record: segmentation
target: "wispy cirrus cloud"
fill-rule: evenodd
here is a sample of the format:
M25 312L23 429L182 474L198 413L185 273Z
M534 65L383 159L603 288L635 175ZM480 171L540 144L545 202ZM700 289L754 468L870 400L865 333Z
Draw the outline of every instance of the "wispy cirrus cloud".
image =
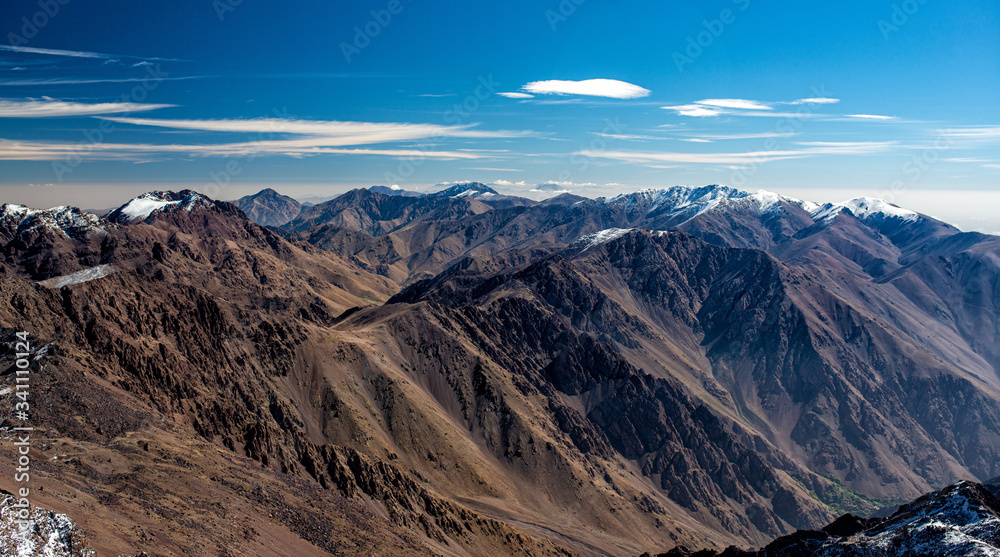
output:
M897 118L893 116L878 115L870 114L850 114L844 116L847 118L865 120L894 120Z
M773 110L773 107L765 103L758 101L742 99L706 99L695 102L695 104L704 106L733 109L754 110Z
M661 140L666 139L663 137L659 137L646 135L632 134L609 133L603 132L590 132L593 135L610 139L638 141Z
M275 133L321 137L330 146L372 144L438 138L509 138L538 136L535 132L503 130L480 130L471 125L452 126L429 124L299 120L280 118L191 120L187 119L164 119L105 117L105 119L124 124L168 128L182 130L211 132L256 133Z
M649 95L651 91L640 86L622 81L610 79L590 79L580 81L558 80L535 81L524 85L521 90L527 93L542 95L556 94L561 95L573 95L594 96L621 99L632 99L645 97Z
M21 46L4 45L0 45L0 51L41 55L81 58L102 59L112 59L117 57L113 55L92 52L37 48Z
M176 106L168 104L148 104L121 102L117 103L81 103L64 101L43 97L42 99L16 100L6 100L0 99L0 118L36 118L71 117L140 112Z
M227 132L261 136L261 140L224 143L178 144L163 145L146 143L139 144L105 143L86 144L39 141L0 140L0 160L58 160L70 156L100 160L134 160L152 155L186 155L192 157L220 156L277 155L300 157L326 154L432 158L439 159L493 159L503 156L494 151L482 152L471 150L442 150L418 148L371 148L362 146L445 138L475 139L488 138L509 138L534 136L533 132L501 130L497 131L479 130L470 125L448 126L429 124L319 121L268 118L237 120L169 120L105 116L99 118L127 125L150 126L195 132Z
M782 104L794 105L813 104L835 104L840 102L840 99L824 97L815 97L811 98L798 99L793 101L791 101Z
M954 126L950 128L938 131L941 136L958 139L983 139L987 140L1000 139L1000 126L990 125L978 125L976 126Z
M784 160L829 155L850 155L867 154L885 151L893 146L896 142L803 142L796 144L805 148L796 149L744 152L699 153L683 152L595 151L578 151L576 155L598 158L610 159L639 164L664 163L710 164L739 165L775 160Z
M0 51L17 53L41 55L62 57L83 58L106 60L117 60L124 59L159 61L184 61L178 59L124 55L111 54L94 52L39 48L22 46L4 45L0 45Z
M676 138L683 141L700 142L708 142L734 140L763 139L792 137L800 134L797 132L762 132L760 133L719 134L692 134L687 137Z
M166 76L156 75L152 78L148 75L143 77L123 78L64 78L42 79L25 79L0 81L0 86L41 86L64 85L100 84L105 83L132 83L147 82L151 79L158 81L176 81L198 79L203 79L216 76Z
M470 170L490 171L495 172L522 172L522 169L507 168L489 167L463 167L463 169ZM499 180L495 182L497 183L505 182L504 180ZM510 185L510 182L506 182L506 185Z
M529 94L521 92L498 92L497 95L507 98L516 99L525 99L534 98L534 95Z
M664 106L660 108L674 111L679 115L691 117L711 117L724 115L745 116L790 117L805 117L800 113L777 112L773 109L778 106L786 106L809 105L817 104L822 105L839 103L840 99L824 97L798 99L791 101L777 101L773 102L733 98L711 99L704 99L687 104Z
M729 111L716 107L694 104L685 104L687 105L664 106L660 108L674 111L679 115L693 117L707 117L718 116Z
M302 141L268 141L214 144L173 144L167 145L143 144L103 143L88 144L42 141L0 139L0 160L45 161L56 161L79 157L92 160L131 161L148 161L150 155L179 155L192 157L282 155L296 157L325 154L344 155L369 155L398 157L417 157L448 160L467 159L471 160L484 158L484 155L469 152L408 149L374 149L358 148L354 149L325 147L314 142Z

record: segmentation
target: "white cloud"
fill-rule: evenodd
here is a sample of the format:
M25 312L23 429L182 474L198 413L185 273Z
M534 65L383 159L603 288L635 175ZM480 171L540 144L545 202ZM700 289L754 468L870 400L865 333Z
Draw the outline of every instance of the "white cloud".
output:
M809 113L774 112L774 106L785 105L833 104L841 101L837 98L817 97L786 101L771 102L743 99L704 99L688 104L660 107L667 110L674 110L678 115L693 117L710 117L722 115L797 118L813 116Z
M579 188L596 187L597 183L588 182L578 183L570 181L562 181L552 180L539 184L528 191L539 193L567 193L574 189Z
M0 45L0 51L5 51L19 53L25 53L58 56L71 57L101 59L109 59L116 57L111 55L92 52L72 51L67 50L47 49L18 46L4 45Z
M662 109L675 111L678 115L693 117L709 117L716 116L730 112L718 108L714 108L695 104L687 104L689 105L665 106L661 107Z
M772 138L780 138L798 135L796 132L764 132L760 133L726 134L700 134L696 137L681 140L685 141L700 142L705 142L729 140L763 139Z
M351 149L327 147L298 141L273 141L215 144L173 144L169 145L96 143L90 144L50 142L44 141L20 141L0 139L0 160L32 160L37 161L64 160L68 157L96 160L121 160L125 161L146 160L143 155L157 154L164 155L180 155L204 157L217 156L257 156L266 154L299 157L323 154L365 155L443 159L480 159L481 155L466 152L407 149Z
M799 144L808 147L801 149L743 152L717 153L646 152L624 151L580 151L575 154L589 157L611 159L640 164L657 163L686 163L736 165L756 163L772 160L783 160L825 155L866 154L883 151L894 145L894 142L817 142Z
M797 145L810 147L809 152L816 154L866 154L883 151L891 147L899 145L894 141L887 141L885 142L798 142Z
M506 180L499 180L492 181L490 185L505 186L525 186L528 184L524 181L513 182Z
M873 120L893 120L896 118L892 116L879 115L865 114L853 114L849 115L845 115L845 117L854 119Z
M964 126L960 127L955 127L944 130L940 130L939 134L946 137L965 139L996 139L1000 138L1000 126Z
M658 137L644 135L624 134L618 134L598 132L590 132L594 135L611 139L622 140L635 140L639 141L654 140L659 140L664 138Z
M591 79L580 81L553 80L530 82L522 87L523 91L536 94L561 94L595 96L622 99L632 99L645 97L649 95L650 91L637 85L621 81L608 79Z
M9 100L0 100L0 118L35 118L100 115L107 114L140 112L175 106L166 104L112 103L96 103L92 104L62 101L44 97L40 100L13 101Z
M0 81L0 86L39 86L62 85L96 84L103 83L126 83L147 82L152 78L147 75L146 77L124 78L115 79L111 78L103 79L29 79ZM153 79L158 82L161 81L177 81L197 79L203 79L211 76L176 76L164 77L157 74Z
M703 99L705 100L696 101L695 104L705 106L734 109L751 110L772 110L772 107L762 102L742 99Z
M810 98L800 99L786 103L780 103L783 104L795 105L810 104L832 104L839 103L841 99L822 97L818 97L814 98Z
M499 130L495 131L476 130L473 125L450 126L427 124L297 120L277 118L201 120L171 120L138 118L104 117L118 123L195 131L224 132L251 134L287 134L305 136L309 139L286 141L303 145L328 146L360 145L450 137L461 138L508 138L534 136L533 132Z
M113 61L118 61L122 58L145 60L170 61L181 61L183 60L164 58L129 56L83 51L75 51L67 50L38 48L22 46L0 45L0 51L53 56L80 58L99 59Z
M160 127L188 131L241 133L251 136L257 135L261 140L210 144L121 144L103 143L85 144L39 141L17 141L0 139L0 160L58 160L69 156L105 160L147 160L149 154L189 156L193 157L279 155L298 157L324 154L381 156L471 160L498 157L496 152L464 150L446 151L425 148L378 149L349 147L387 143L416 141L437 138L506 138L531 136L532 132L476 130L473 125L449 126L428 124L316 121L269 118L238 120L171 120L106 116L100 118L124 124Z
M496 94L508 98L517 99L521 99L534 98L534 95L529 94L520 92L500 92Z

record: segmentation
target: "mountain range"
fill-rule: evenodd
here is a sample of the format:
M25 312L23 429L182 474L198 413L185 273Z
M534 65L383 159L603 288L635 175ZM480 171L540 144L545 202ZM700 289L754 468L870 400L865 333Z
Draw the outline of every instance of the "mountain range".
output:
M7 340L23 329L32 336L38 397L31 419L39 433L36 506L67 515L77 525L72 542L109 554L196 555L210 547L236 554L636 555L682 547L763 547L779 536L819 529L846 512L867 517L959 481L985 481L1000 474L1000 237L962 231L935 219L870 197L822 205L765 192L746 192L722 186L676 187L595 199L563 194L538 203L471 182L426 195L362 188L308 207L269 189L229 204L191 191L149 192L100 217L72 208L0 207L1 330ZM0 411L6 427L15 423L8 390ZM0 362L12 382L13 351L7 342ZM962 496L979 497L970 483L959 483Z

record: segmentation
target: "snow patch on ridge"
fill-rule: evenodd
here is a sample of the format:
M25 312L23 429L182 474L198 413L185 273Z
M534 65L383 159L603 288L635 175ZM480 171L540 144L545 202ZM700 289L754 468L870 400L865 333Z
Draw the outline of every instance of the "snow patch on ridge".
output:
M52 289L58 289L64 286L70 286L79 284L106 277L116 272L110 265L100 265L94 267L59 277L51 278L37 283L44 287Z
M0 493L0 555L15 557L87 557L95 555L93 550L80 548L83 542L83 534L66 514L57 513L38 507L32 507L29 511L29 520L35 524L28 531L26 536L22 537L16 509L14 505L17 501L13 495L6 493Z
M122 215L131 221L144 220L150 216L154 211L161 210L167 206L180 204L180 201L165 201L157 199L141 198L137 198L130 201L120 209Z
M635 229L628 229L610 228L598 232L582 236L570 245L570 249L577 249L582 252L591 249L616 239L630 232Z

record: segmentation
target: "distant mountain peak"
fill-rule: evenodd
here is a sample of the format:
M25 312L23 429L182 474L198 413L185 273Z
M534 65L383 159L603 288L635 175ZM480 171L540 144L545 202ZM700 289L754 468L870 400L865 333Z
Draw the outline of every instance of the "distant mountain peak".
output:
M215 205L212 200L192 190L183 190L178 192L170 191L153 191L137 196L107 215L107 219L118 224L128 224L145 221L155 215L181 210L189 212L197 208L210 208Z
M845 211L858 218L863 220L871 218L886 219L897 219L909 222L915 222L921 219L921 214L905 209L882 199L867 197L857 197L844 202L823 204L810 212L816 221L828 220Z
M271 188L267 188L255 194L243 197L233 202L238 207L245 213L250 220L263 226L282 226L297 216L301 212L302 204L295 199L282 194Z
M25 206L12 204L5 204L0 207L0 221L7 226L20 232L34 230L41 227L56 231L69 238L83 239L94 231L105 232L101 218L94 214L85 212L76 207L58 206L45 210L33 209Z
M466 183L456 184L437 192L431 195L443 197L471 197L475 198L485 196L501 195L496 190L482 183L476 182Z

